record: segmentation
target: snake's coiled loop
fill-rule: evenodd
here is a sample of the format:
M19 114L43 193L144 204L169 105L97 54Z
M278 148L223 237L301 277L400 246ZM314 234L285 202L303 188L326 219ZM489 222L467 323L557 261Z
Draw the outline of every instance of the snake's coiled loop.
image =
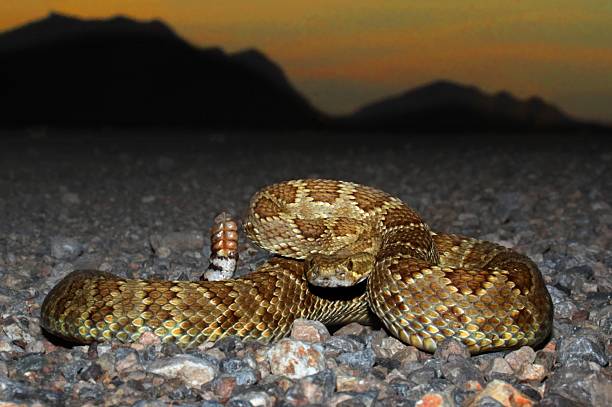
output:
M552 325L552 303L539 271L532 261L514 251L492 243L456 235L433 233L417 214L398 199L376 189L347 182L328 180L294 180L266 187L253 197L245 224L246 232L254 242L277 255L248 277L235 280L211 282L125 280L111 274L97 271L74 271L52 289L43 303L41 323L50 332L70 340L84 343L115 338L124 341L135 341L144 331L152 331L164 340L188 347L230 335L251 339L269 341L287 334L295 317L317 319L325 323L367 322L372 310L391 332L404 342L432 352L441 340L451 337L463 341L473 353L539 343L549 335ZM345 281L367 277L367 292L352 298L332 299L313 294L306 276L309 267L315 267L318 274L339 272L338 280ZM351 256L360 256L369 267L353 271Z

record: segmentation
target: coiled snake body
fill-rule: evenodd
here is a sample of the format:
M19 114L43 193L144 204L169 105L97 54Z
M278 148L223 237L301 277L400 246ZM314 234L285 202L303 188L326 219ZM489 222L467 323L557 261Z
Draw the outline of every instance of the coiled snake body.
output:
M247 339L269 341L285 336L296 318L316 319L327 324L369 320L372 311L396 338L424 350L433 351L441 340L451 337L466 343L472 353L536 344L548 336L552 325L552 303L539 271L530 259L514 251L492 243L456 235L433 233L417 214L398 199L376 189L347 182L327 180L294 180L266 187L253 197L245 224L246 233L255 243L277 255L246 278L226 281L168 281L128 280L101 271L76 271L68 275L51 290L43 303L41 324L49 332L72 341L83 343L113 339L135 341L144 331L151 331L164 340L188 347L234 334ZM356 284L367 278L365 292L349 299L331 299L316 294L311 285L344 286Z

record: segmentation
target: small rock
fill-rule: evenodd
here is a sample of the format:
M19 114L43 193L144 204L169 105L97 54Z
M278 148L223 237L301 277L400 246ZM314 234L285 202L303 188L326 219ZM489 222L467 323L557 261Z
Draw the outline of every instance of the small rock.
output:
M314 343L320 343L328 340L331 336L325 325L318 321L316 321L299 318L294 320L291 331L291 338L297 340Z
M336 378L334 373L331 369L326 369L316 374L305 377L299 380L286 392L285 396L286 400L292 405L300 406L308 404L315 404L322 405L330 398L333 393L336 386Z
M235 378L236 384L241 386L252 385L257 383L257 373L255 369L250 368L246 368L233 373L230 375Z
M539 407L578 407L575 401L557 394L551 394L543 398L539 403Z
M79 377L83 380L88 381L88 380L97 381L104 373L104 371L99 363L92 363L90 366L83 371L79 373Z
M528 346L524 346L516 350L511 352L504 357L505 360L515 372L519 371L521 369L525 366L531 364L535 360L536 354L532 348Z
M117 352L117 356L115 366L115 368L118 373L125 374L133 371L142 369L142 365L139 358L138 354L135 350L126 348L120 348Z
M228 336L219 340L214 343L214 347L220 349L224 354L229 355L239 351L243 349L243 342L239 340L236 336Z
M222 372L234 378L236 382L236 385L242 386L255 384L257 381L257 374L255 370L256 364L252 357L239 358L228 358L221 361L220 367Z
M610 405L610 394L612 394L612 381L601 373L592 368L599 366L592 362L574 361L569 364L558 369L547 379L546 383L547 393L545 399L555 394L574 401L573 405L598 406L605 406ZM601 400L607 398L607 401Z
M84 248L82 244L75 239L66 237L57 236L51 239L51 255L55 258L61 260L72 260L76 258L83 253Z
M372 343L372 348L377 358L391 358L399 352L409 347L403 343L395 338L391 337L383 337L381 338L376 338Z
M424 367L422 363L414 361L405 360L396 370L400 373L406 377L410 377L410 376L413 372L418 370Z
M212 348L208 349L202 349L206 355L215 359L218 361L220 361L226 358L226 357L225 353L218 348ZM205 344L210 344L209 342L205 342ZM200 345L201 349L202 345Z
M548 372L545 367L539 364L533 364L529 363L521 367L516 373L517 378L521 381L527 381L540 382L544 380L547 376Z
M567 293L556 287L551 285L546 285L547 290L550 294L553 305L555 306L562 301L564 301L568 299L569 298Z
M98 270L103 271L110 272L113 270L113 266L110 263L106 262L102 262L98 268Z
M293 379L297 379L317 373L325 369L325 360L322 346L318 344L312 344L287 338L285 338L273 345L267 353L272 373L274 374L286 376Z
M44 343L40 341L33 341L35 342L30 342L26 343L25 351L29 353L43 353L47 350Z
M530 383L511 383L514 387L525 394L529 398L537 402L541 400L545 390L546 386L544 383L528 382Z
M484 386L485 380L482 372L471 363L469 359L452 359L441 366L441 373L445 378L458 387L466 390L479 385Z
M508 383L498 380L494 380L487 384L487 385L483 391L478 394L470 406L493 406L493 404L486 403L488 397L504 407L528 407L536 405L534 401Z
M556 352L552 351L547 351L545 348L536 352L536 357L534 363L544 366L547 371L551 371L555 365L556 359Z
M572 317L578 310L577 306L570 300L563 300L554 305L554 319L571 319Z
M217 368L208 360L189 355L178 355L168 358L160 359L155 361L148 366L147 371L153 373L170 378L177 378L181 380L188 386L198 388L202 385L212 381L217 373Z
M171 250L167 247L163 246L159 247L155 250L155 253L159 258L164 259L168 258L171 254Z
M217 397L222 403L226 403L230 397L237 385L235 378L227 375L222 375L222 376L215 378L211 386L214 392Z
M36 342L32 336L27 330L27 327L23 327L18 323L8 323L4 326L0 326L5 335L14 343L22 343L26 344Z
M604 348L600 342L594 336L578 333L570 337L563 338L558 350L558 361L562 364L566 364L573 360L581 360L594 362L602 366L606 366L608 363L608 359L605 353Z
M344 353L338 356L336 359L339 363L347 364L349 366L353 368L362 370L367 371L373 367L375 362L375 355L373 349L368 348L361 351L350 353Z
M514 372L510 365L509 364L505 359L500 357L496 357L492 362L490 367L488 370L488 375L496 373L512 375Z
M553 310L555 319L571 318L578 309L566 293L554 286L548 285L545 287L547 288L553 303Z
M424 395L415 403L415 407L452 407L455 405L451 398L450 398L448 394L444 393L432 392L434 393L428 393Z
M582 265L580 266L572 267L565 270L557 274L557 285L563 290L569 293L576 291L580 291L585 281L590 280L593 276L593 270L590 266L586 265Z
M365 344L356 337L352 335L349 336L333 336L324 343L325 353L328 356L335 357L342 353L356 352L365 349Z
M591 282L584 282L582 285L582 292L587 293L597 293L598 291L599 286L597 283Z
M230 399L230 403L238 401L243 401L249 403L248 405L252 407L271 407L275 404L276 400L274 397L268 394L264 391L247 391L249 392L242 393Z
M368 407L372 406L377 397L377 393L374 391L367 391L369 392L355 393L346 393L340 392L333 394L326 405L333 407Z
M434 357L443 361L451 360L454 358L469 358L470 354L469 350L467 346L461 342L457 340L452 338L448 338L439 343L434 353Z
M368 375L364 377L360 377L356 376L350 372L344 371L340 369L336 377L336 391L340 392L361 393L376 390L381 398L384 397L391 396L394 392L391 386L383 380L377 378L371 375Z
M351 335L360 336L372 329L370 328L355 322L352 322L336 330L333 335L335 336L344 335Z
M426 384L415 385L411 382L398 381L391 383L391 386L397 395L401 396L402 399L412 400L412 403L414 403L428 393L442 393L453 390L454 386L448 381L444 379L439 379L437 378Z
M417 362L422 359L422 352L414 346L407 346L407 347L395 353L393 357L399 361L402 366L408 363Z
M431 382L437 376L434 368L428 367L422 367L412 371L408 376L410 381L416 384L426 384Z

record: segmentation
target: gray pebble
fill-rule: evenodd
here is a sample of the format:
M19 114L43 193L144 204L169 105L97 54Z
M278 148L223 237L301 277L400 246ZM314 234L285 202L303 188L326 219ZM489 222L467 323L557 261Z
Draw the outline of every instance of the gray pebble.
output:
M558 394L549 394L544 398L540 401L539 406L542 407L580 407L581 405L576 402L575 400L562 396ZM582 406L586 407L583 403Z
M608 358L600 341L594 336L586 336L583 334L579 333L569 337L563 338L558 349L558 360L562 365L567 364L572 361L581 360L594 362L602 366L608 366Z
M59 260L74 260L83 253L84 248L82 244L76 239L67 237L58 236L51 239L51 255L55 258Z
M425 384L414 385L412 382L399 382L391 383L391 386L399 396L416 402L418 400L425 394L433 392L443 392L452 385L448 380L436 378Z
M336 356L341 353L349 353L361 351L365 348L365 345L359 338L352 335L345 335L341 336L333 336L324 342L324 347L326 355L332 356Z
M574 362L556 370L547 381L547 393L545 398L555 394L567 399L572 400L576 403L581 403L585 405L596 405L593 400L598 398L600 393L605 387L605 382L609 381L596 372L587 364L583 362ZM601 388L600 384L604 384Z
M439 343L434 354L434 358L440 359L444 361L450 360L454 358L469 358L470 354L469 350L467 346L461 342L457 340L452 338L448 338Z
M153 373L166 377L179 379L189 386L194 387L198 387L213 380L217 372L217 367L208 360L188 355L178 355L173 357L160 359L153 362L147 367L147 371Z
M454 384L460 386L469 381L475 381L484 386L485 380L481 371L477 368L467 359L458 358L449 361L441 366L441 371L444 378L445 378Z
M298 380L292 387L287 390L285 397L292 405L317 404L325 404L334 392L336 385L336 376L333 371L328 368L317 373Z
M409 380L416 384L424 384L428 383L432 380L437 377L435 369L428 367L423 367L418 369L411 371L409 375Z
M376 359L375 353L372 349L368 348L363 350L355 352L349 353L344 353L338 356L336 359L339 363L343 363L349 365L350 367L360 369L364 371L367 371L373 367Z
M286 376L293 379L298 379L322 371L325 367L325 358L323 354L323 347L319 344L310 344L302 341L298 341L286 338L277 342L268 350L267 355L272 373L274 374Z
M401 351L407 348L407 346L397 339L392 337L385 336L375 338L372 342L372 348L377 358L391 358L400 351Z
M330 406L341 407L368 407L372 406L375 401L377 397L377 391L369 391L367 392L337 392L330 398L329 403Z
M323 323L316 321L299 318L293 321L293 323L290 334L291 338L308 342L318 343L323 342L330 338L331 336L329 332Z

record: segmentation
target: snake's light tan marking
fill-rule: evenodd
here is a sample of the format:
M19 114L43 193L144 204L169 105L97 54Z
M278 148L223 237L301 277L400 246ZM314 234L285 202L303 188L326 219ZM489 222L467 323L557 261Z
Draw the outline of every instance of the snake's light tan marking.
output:
M145 331L151 331L166 341L188 347L230 335L265 341L273 340L287 334L295 317L317 319L325 323L342 323L350 321L367 321L370 308L396 337L407 343L431 352L442 339L453 337L463 341L473 353L539 343L548 335L552 325L552 303L537 267L527 257L495 244L455 235L433 233L415 212L396 198L376 189L347 182L327 180L295 180L266 187L253 197L244 229L254 242L277 255L248 277L238 280L210 282L124 280L111 274L95 271L76 271L67 276L49 293L42 306L42 326L49 331L70 340L84 343L115 338L124 341L134 341ZM348 300L333 300L317 297L309 287L307 276L318 285L351 284L367 277L367 293Z

